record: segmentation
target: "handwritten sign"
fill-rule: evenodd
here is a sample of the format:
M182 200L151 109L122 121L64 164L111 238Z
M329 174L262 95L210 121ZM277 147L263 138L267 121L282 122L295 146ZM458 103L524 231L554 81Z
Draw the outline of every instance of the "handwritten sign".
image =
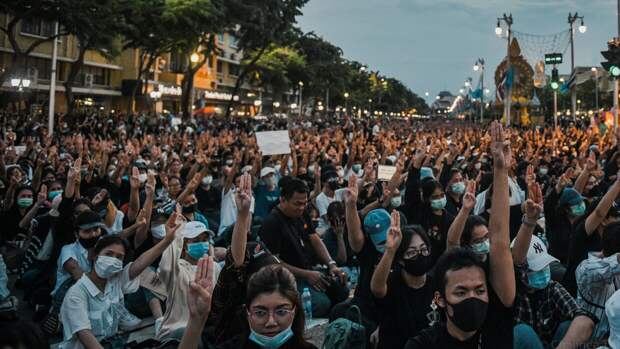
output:
M377 176L378 180L382 180L387 181L391 180L394 175L396 172L396 166L391 166L379 165L378 168L378 174Z
M290 140L288 130L282 130L278 131L271 131L257 132L256 135L257 143L261 152L262 152L263 156L275 155L290 154Z

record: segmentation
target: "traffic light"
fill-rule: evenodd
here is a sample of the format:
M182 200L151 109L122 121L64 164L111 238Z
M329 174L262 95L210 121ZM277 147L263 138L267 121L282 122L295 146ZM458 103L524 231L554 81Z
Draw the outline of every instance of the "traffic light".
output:
M559 79L559 74L557 68L554 67L552 70L552 74L551 81L550 85L553 90L557 90L560 86Z
M608 50L600 52L607 61L601 63L603 68L607 70L614 79L620 77L620 42L617 38L608 42Z

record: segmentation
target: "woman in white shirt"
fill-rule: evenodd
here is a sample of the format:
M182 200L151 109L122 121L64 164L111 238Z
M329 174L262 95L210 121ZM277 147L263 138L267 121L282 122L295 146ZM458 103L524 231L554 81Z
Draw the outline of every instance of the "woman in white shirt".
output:
M165 249L174 241L175 234L179 226L176 218L181 214L177 211L171 216L166 225L166 235L163 240L140 256L133 262L122 267L128 248L127 242L118 235L111 235L101 238L95 246L91 257L93 266L91 271L82 275L80 279L69 290L66 295L61 308L61 317L63 325L64 341L60 344L60 349L79 348L103 348L101 341L116 334L118 330L119 324L127 312L124 306L124 294L134 292L138 289L140 273L162 254Z

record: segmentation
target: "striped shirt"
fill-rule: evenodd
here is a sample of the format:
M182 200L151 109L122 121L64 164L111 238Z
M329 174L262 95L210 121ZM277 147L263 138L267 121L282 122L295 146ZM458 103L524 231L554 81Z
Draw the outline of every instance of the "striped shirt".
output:
M595 316L598 321L593 331L591 339L596 340L604 338L609 332L609 325L607 317L605 313L605 303L613 294L620 286L620 265L618 262L618 253L605 258L599 253L590 253L587 259L582 262L578 267L576 271L576 276L578 289L577 302L583 309Z

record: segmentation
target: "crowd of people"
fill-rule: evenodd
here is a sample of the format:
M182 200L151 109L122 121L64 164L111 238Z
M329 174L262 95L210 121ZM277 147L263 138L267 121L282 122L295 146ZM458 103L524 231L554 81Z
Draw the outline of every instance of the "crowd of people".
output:
M620 133L597 126L505 128L497 120L484 125L450 121L418 121L410 119L362 119L334 117L217 120L155 115L92 114L61 117L51 137L42 119L31 114L0 114L0 258L0 345L4 348L46 348L56 341L59 348L122 348L128 346L126 333L152 324L155 335L135 348L317 348L306 332L315 319L329 319L324 336L324 348L529 348L620 348L620 234ZM255 136L258 131L289 130L290 154L263 156ZM379 166L394 170L390 178L380 175Z

